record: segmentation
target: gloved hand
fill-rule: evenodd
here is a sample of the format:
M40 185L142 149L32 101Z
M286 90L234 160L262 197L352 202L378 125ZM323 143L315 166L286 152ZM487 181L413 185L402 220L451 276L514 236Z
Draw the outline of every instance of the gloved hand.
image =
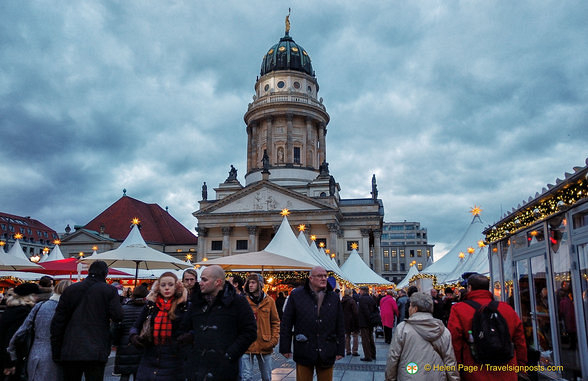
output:
M178 336L177 341L180 345L185 345L194 343L193 342L194 338L192 333L188 332L189 333L180 334L182 335Z
M134 334L129 337L129 339L130 343L136 347L139 348L143 348L144 346L144 345L138 334Z

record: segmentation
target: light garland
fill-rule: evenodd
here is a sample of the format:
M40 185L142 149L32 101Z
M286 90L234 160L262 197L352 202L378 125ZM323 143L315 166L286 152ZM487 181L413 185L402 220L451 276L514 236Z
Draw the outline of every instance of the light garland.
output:
M513 214L507 219L482 232L486 235L486 242L491 243L495 242L537 223L565 210L569 207L581 201L585 201L588 197L588 182L583 178L577 182L561 189L543 199L533 203Z

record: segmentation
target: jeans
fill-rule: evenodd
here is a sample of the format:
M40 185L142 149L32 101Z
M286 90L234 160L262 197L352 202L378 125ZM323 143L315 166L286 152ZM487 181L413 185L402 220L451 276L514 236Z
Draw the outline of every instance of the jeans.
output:
M259 367L262 381L271 381L272 365L272 361L271 354L244 354L241 358L241 381L249 381L253 380L253 370L254 364L256 357Z

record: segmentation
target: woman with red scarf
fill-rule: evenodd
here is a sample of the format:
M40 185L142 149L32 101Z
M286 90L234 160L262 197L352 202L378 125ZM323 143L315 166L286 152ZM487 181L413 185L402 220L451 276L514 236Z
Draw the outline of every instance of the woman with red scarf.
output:
M187 291L174 273L165 271L154 284L147 298L147 303L130 332L130 341L133 345L144 348L144 353L137 372L137 381L148 380L184 380L182 357L177 339L179 326L186 309ZM152 338L147 339L139 335L147 318L151 319Z

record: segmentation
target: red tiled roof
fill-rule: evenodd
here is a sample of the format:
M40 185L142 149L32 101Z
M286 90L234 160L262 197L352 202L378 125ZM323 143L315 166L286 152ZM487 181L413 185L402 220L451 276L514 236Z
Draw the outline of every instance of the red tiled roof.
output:
M129 233L132 219L136 217L140 220L141 232L144 239L147 243L157 243L169 245L197 244L197 237L193 234L157 204L148 204L128 196L122 196L122 197L87 224L83 228L100 232L100 227L104 225L104 232L116 240L123 241Z
M0 223L3 227L0 227L0 238L6 234L11 237L16 233L20 233L22 228L24 228L23 236L26 238L32 238L36 240L41 239L46 239L52 241L58 238L57 234L54 230L37 220L29 217L24 217L1 212L0 213ZM48 237L40 237L38 232L46 232ZM14 231L10 230L9 226L13 226ZM27 232L30 228L31 233Z

